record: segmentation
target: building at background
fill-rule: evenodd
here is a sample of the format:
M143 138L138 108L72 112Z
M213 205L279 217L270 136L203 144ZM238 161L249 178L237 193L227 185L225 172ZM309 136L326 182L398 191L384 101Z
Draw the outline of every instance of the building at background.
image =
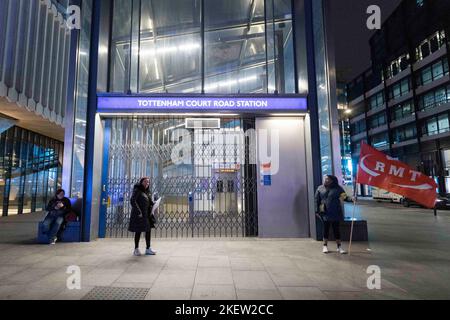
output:
M370 40L372 64L370 68L347 85L348 106L351 111L351 135L353 164L356 170L361 142L363 141L425 173L437 180L440 193L450 193L450 87L449 66L450 2L446 0L404 0ZM370 195L370 189L364 186L357 191L362 195Z
M67 96L71 90L68 85L71 43L71 34L66 23L66 7L69 1L3 0L0 3L0 215L5 216L40 211L44 209L48 200L62 184L62 173L64 126L67 118L66 113Z

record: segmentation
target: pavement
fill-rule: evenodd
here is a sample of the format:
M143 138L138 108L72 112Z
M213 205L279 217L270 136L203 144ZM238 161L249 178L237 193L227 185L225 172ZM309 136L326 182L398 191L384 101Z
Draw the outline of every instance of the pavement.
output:
M397 204L381 204L371 201L361 201L356 208L355 215L368 220L370 243L353 243L351 255L341 255L335 252L335 243L330 243L329 247L333 252L326 255L321 252L322 244L312 239L205 238L199 239L154 239L152 244L157 256L132 257L133 244L131 239L102 239L88 243L60 244L52 246L35 244L33 239L42 213L20 217L0 218L0 299L38 299L77 300L83 298L96 287L127 288L143 288L150 289L144 299L155 300L167 299L180 300L224 299L229 300L266 300L389 299L450 299L450 272L448 266L450 262L450 211L440 211L435 218L432 211L418 208L404 208ZM81 271L81 290L68 290L66 283L70 275L67 271L68 266L78 266ZM381 288L370 290L367 286L368 277L367 268L374 265L379 267L381 272Z

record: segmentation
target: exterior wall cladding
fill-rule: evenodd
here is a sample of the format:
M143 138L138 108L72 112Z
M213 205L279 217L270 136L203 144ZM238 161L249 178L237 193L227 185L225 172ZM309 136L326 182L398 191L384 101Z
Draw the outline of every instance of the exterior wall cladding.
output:
M358 160L361 142L364 141L436 179L440 193L450 193L450 85L449 70L450 0L404 0L370 40L372 64L370 68L347 85L348 105L352 111L351 124L352 157L355 167ZM368 192L359 190L362 195Z
M67 99L69 70L68 71L71 35L66 23L65 5L68 1L60 0L31 1L1 0L0 8L0 97L5 97L10 103L16 103L18 108L22 108L38 115L60 126L64 126Z

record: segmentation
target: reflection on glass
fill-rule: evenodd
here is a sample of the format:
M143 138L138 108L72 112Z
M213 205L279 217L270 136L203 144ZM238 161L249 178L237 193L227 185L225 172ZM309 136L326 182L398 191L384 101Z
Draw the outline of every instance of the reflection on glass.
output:
M0 211L3 216L17 214L28 213L43 210L50 195L54 194L55 190L61 186L61 182L60 178L62 166L60 159L62 159L62 153L58 150L62 150L62 143L18 127L13 127L0 134Z
M204 0L140 0L114 0L112 35L110 91L115 92L149 93L160 92L183 93L220 93L225 94L248 93L295 93L294 54L292 27L292 14L291 1L283 0ZM140 33L136 32L140 25ZM204 20L202 24L202 11Z
M76 104L75 111L73 160L72 167L71 188L70 195L81 197L83 193L84 173L84 167L86 127L86 122L87 116L89 73L88 75L89 66L90 36L91 22L92 0L86 0L82 2L82 26L80 35L79 54L79 64L76 88Z
M246 164L243 119L221 118L221 129L185 129L185 118L163 118L128 117L111 119L110 123L111 127L111 137L108 156L108 181L106 187L111 204L107 209L106 225L107 235L111 237L128 237L128 222L131 208L129 200L134 185L143 176L149 177L151 193L155 192L164 197L164 202L158 213L158 226L155 231L157 236L164 237L169 235L188 236L214 234L226 236L240 236L245 234L244 226L245 218L254 213L244 198L251 195L255 181L253 177L247 176L244 169ZM173 152L179 151L180 142L186 143L186 154L182 156L184 163L176 163L173 159ZM222 186L217 190L218 182ZM197 221L194 227L193 219Z

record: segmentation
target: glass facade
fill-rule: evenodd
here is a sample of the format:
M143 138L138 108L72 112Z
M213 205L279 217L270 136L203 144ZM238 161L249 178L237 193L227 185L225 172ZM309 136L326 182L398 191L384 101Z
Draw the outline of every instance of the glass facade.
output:
M53 196L57 189L61 187L61 177L62 163L63 143L19 127L13 127L0 134L0 210L3 216L35 212L44 209L48 200Z
M414 105L412 100L409 100L401 104L397 105L391 109L391 117L393 121L397 121L412 115L414 112Z
M449 74L449 69L448 62L447 58L444 58L423 69L418 73L416 77L416 81L417 85L426 85L443 77Z
M411 88L411 82L410 78L406 78L393 85L389 88L389 99L391 100L399 98L404 95L408 94L410 92Z
M442 105L450 102L450 85L446 85L448 86L443 86L428 92L418 97L418 107L420 111L424 111L438 107Z
M329 75L327 61L326 40L325 36L323 11L324 11L322 1L312 1L312 9L314 18L313 22L315 53L315 59L317 90L318 116L319 120L319 126L320 148L322 175L333 174L333 151L331 134L332 132L332 126L330 110L330 91L328 79Z
M189 93L230 94L247 93L264 94L277 92L282 93L295 93L295 71L291 0L233 0L229 1L211 0L176 0L172 1L158 0L114 0L113 8L109 91L117 93Z
M86 136L87 111L88 103L89 66L90 56L90 39L92 8L92 0L83 0L81 8L82 12L82 23L79 41L77 80L76 88L73 133L74 131L73 142L72 169L71 178L71 186L70 195L74 197L82 197L83 193Z
M384 93L383 91L376 94L369 98L369 110L373 110L384 107L385 100L384 97Z

